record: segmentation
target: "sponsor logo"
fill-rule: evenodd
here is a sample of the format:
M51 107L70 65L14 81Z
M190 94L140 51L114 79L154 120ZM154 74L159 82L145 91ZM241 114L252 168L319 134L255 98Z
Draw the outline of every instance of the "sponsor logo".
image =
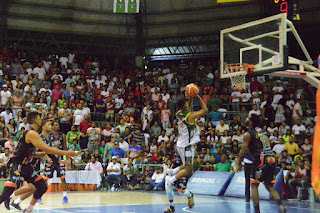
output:
M216 183L216 178L193 178L191 181L191 183Z

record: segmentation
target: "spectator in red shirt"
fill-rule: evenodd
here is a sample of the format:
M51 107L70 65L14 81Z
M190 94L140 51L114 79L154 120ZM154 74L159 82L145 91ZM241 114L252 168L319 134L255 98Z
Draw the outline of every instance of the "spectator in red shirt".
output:
M81 149L83 149L87 148L88 138L86 136L87 130L90 126L91 128L91 120L90 122L89 117L88 115L84 115L84 120L80 122L79 127L80 131L83 135L80 136L80 145Z
M62 90L61 92L59 84L56 84L55 87L56 88L52 90L53 102L59 102L57 101L61 98L62 94Z
M257 82L257 77L254 77L254 81L250 84L250 90L251 92L256 91L256 89L257 87L259 91L262 91L262 85L258 80Z
M7 50L7 47L4 47L3 50L2 54L2 58L4 62L8 62L6 61L10 58L10 54Z
M84 115L84 120L80 122L79 126L80 130L80 132L84 134L84 136L87 132L87 130L90 126L91 128L91 120L90 122L89 117L88 115Z
M212 165L211 167L210 162L207 162L205 168L204 166L203 171L214 171Z

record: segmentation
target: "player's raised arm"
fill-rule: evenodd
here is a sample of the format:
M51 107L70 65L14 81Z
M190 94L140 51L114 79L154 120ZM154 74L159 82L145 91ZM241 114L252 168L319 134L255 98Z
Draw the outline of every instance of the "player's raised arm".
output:
M70 151L58 150L60 149L50 147L45 143L37 132L33 130L30 130L26 136L26 143L31 143L36 147L41 150L47 153L47 154L62 155L73 156L77 156L79 152L75 151Z
M208 109L206 105L202 99L199 95L195 95L194 98L198 100L200 104L201 109L198 111L193 112L189 115L187 119L188 119L188 122L193 123L196 118L198 118L198 119L203 116L207 113L208 113ZM192 98L191 96L190 100Z

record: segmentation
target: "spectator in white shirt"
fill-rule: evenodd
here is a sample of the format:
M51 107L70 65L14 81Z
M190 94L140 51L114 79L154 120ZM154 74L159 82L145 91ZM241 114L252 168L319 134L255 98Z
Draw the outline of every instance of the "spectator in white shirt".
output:
M276 83L276 87L275 85L272 89L272 92L274 96L273 97L273 104L277 104L279 101L283 96L284 88L280 85L281 81L282 80L277 80Z
M279 144L277 144L273 147L273 151L276 153L275 156L277 158L281 157L281 154L284 149L285 144L284 143L284 139L282 138L279 139Z
M162 141L166 142L170 140L169 139L167 135L166 136L166 131L164 130L162 130L162 134L159 136L157 141L159 145Z
M8 124L11 118L12 119L13 118L13 114L11 112L9 108L6 108L6 110L1 112L0 115L0 117L4 117L6 125L7 124Z
M90 171L96 171L100 174L103 174L103 169L101 163L99 161L98 162L94 156L91 156L91 162L86 165L85 170Z
M84 117L86 113L83 109L82 106L82 104L78 104L78 109L76 109L73 115L74 117L74 124L76 127L77 128L80 124L80 122L84 120Z
M301 108L302 100L300 99L299 98L293 108L293 112L292 117L294 121L295 122L302 117L303 112L302 111L302 106Z
M296 137L297 138L304 136L306 132L306 127L302 124L301 119L297 119L296 123L297 124L293 125L292 130L294 134Z
M19 125L18 131L20 131L22 128L27 129L29 127L29 123L28 125L27 120L25 116L22 121Z
M42 87L39 91L39 95L40 94L44 91L45 92L49 92L51 96L52 94L51 88L50 90L49 87L48 83L45 83L43 89Z
M0 156L0 176L4 178L8 177L7 176L7 164L10 158L10 155L9 148L5 148L5 149L4 153L1 153Z
M113 186L113 183L115 188L120 188L121 176L121 166L118 162L117 164L117 157L115 156L112 157L112 162L109 163L107 169L107 175L105 179L106 182L111 186Z
M167 93L167 90L163 90L162 96L162 100L166 102L167 104L169 97L170 99L170 94Z
M42 64L43 63L39 62L37 67L34 68L32 72L35 76L36 73L38 73L39 77L40 80L44 80L45 78L46 72L44 68L43 69Z
M122 134L119 139L119 147L125 151L127 152L129 149L129 144L124 140L124 136Z
M164 190L165 186L165 175L163 167L161 166L159 169L155 170L154 174L152 175L151 179L148 180L149 184L153 186L154 187L153 190L157 190L161 189Z
M4 89L0 92L1 100L1 108L3 108L3 109L8 106L9 107L11 97L11 93L12 92L8 91L8 87L5 83L2 87Z
M66 66L67 68L68 58L64 55L60 57L59 61L61 66L60 66L61 68L64 64L65 68Z
M255 114L259 116L261 115L260 109L259 111L257 104L254 104L253 107L253 109L249 111L249 115L247 116L251 117L252 114Z
M238 91L234 91L234 93L233 91L230 97L230 101L232 105L233 111L238 111L239 113L240 109L241 95L242 94Z
M239 144L240 142L242 144L243 143L243 139L244 135L240 133L242 132L239 130L237 130L237 134L232 136L232 141L237 140Z
M225 124L224 119L221 119L220 122L220 124L216 126L216 130L221 134L224 134L222 133L226 130L229 130L229 125Z
M104 172L103 174L103 168L100 162L96 159L94 155L92 155L91 158L91 162L86 165L85 170L90 171L96 171L100 174L101 178L102 187L104 187L105 184L104 183L105 181L103 176Z
M9 149L10 154L11 153L14 152L18 144L19 143L14 141L14 138L11 134L9 137L9 140L4 143L4 147Z

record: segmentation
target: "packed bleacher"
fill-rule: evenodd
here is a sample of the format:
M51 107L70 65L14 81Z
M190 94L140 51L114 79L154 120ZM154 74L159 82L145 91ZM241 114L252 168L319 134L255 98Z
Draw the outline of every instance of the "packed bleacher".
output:
M0 56L0 86L1 90L0 137L1 152L0 156L1 170L0 176L6 178L7 162L14 151L23 132L28 126L25 117L29 112L37 111L43 119L53 119L59 121L61 131L65 134L68 149L80 150L83 154L70 160L70 169L98 170L108 185L117 188L155 190L164 190L164 179L167 168L180 165L181 161L175 150L177 136L177 126L175 118L176 104L184 95L186 84L195 83L200 87L200 95L208 106L210 113L197 121L200 132L200 142L196 145L195 170L202 171L236 172L236 163L246 129L245 121L248 116L255 114L261 116L263 127L268 135L272 149L276 157L277 166L284 170L286 186L285 194L289 199L297 196L296 185L306 190L310 185L311 158L313 138L315 127L315 91L309 84L301 80L273 78L267 76L247 77L246 89L241 91L233 91L228 80L221 81L218 61L202 60L151 62L145 72L127 64L115 68L110 66L108 61L96 57L79 55L75 52L64 54L51 53L47 55L38 55L22 51L15 43L12 48L2 48ZM194 100L194 110L199 109L199 103Z

